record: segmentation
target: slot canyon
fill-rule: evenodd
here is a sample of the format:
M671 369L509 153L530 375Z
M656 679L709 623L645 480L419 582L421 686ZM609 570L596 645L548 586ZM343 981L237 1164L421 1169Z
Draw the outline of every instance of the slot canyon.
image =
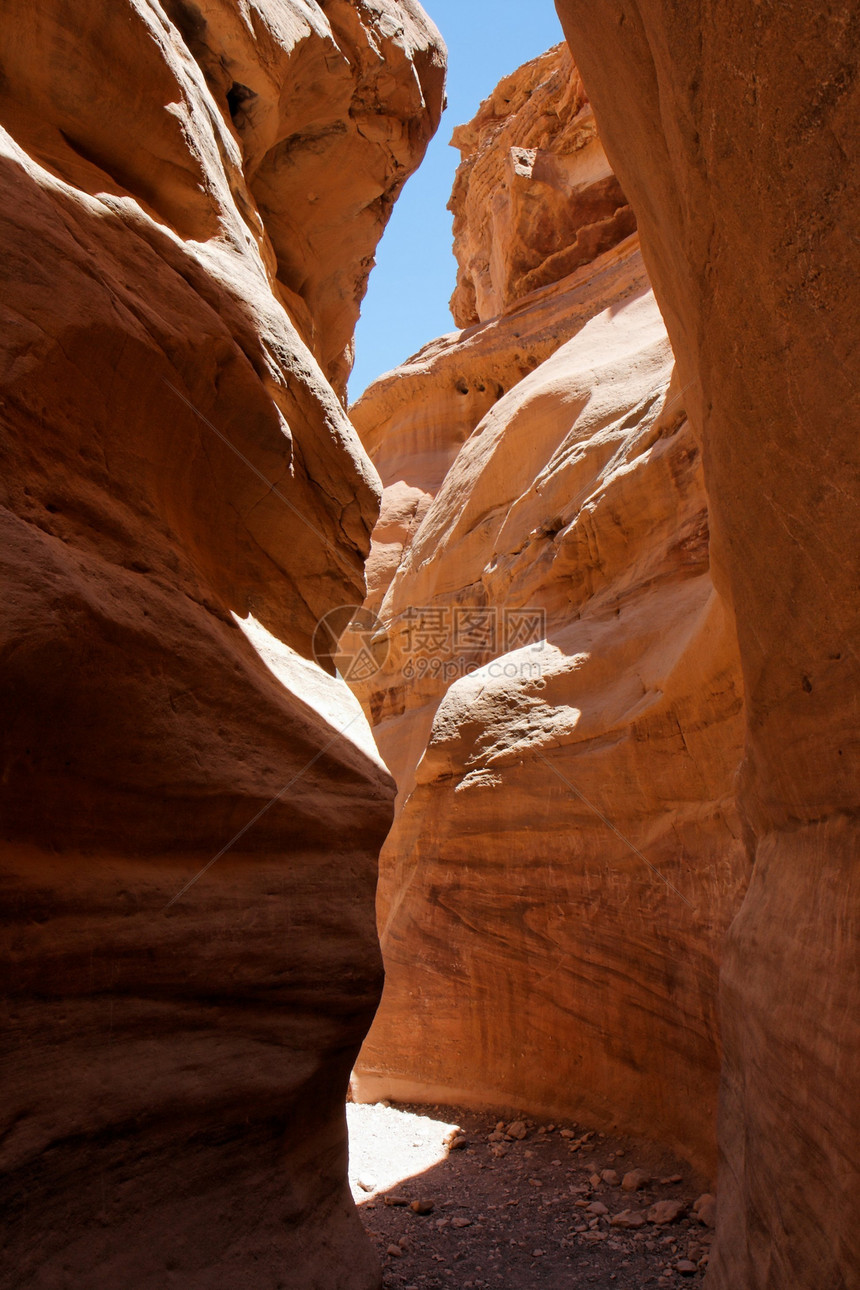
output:
M356 325L386 223L443 119L447 59L444 24L411 0L5 0L0 4L2 601L2 1065L0 1290L406 1290L701 1284L708 1290L858 1290L860 1280L860 906L858 899L860 520L858 82L860 10L856 2L556 0L565 41L508 72L468 121L444 121L460 159L453 190L453 327L347 401ZM346 1110L394 1152L396 1107L419 1145L418 1108L435 1107L453 1160L496 1192L512 1243L529 1207L492 1180L515 1157L570 1172L545 1207L566 1237L522 1264L408 1268L409 1240L379 1248L370 1229L402 1215L447 1240L449 1216L387 1182L353 1184ZM702 1199L674 1203L627 1172L638 1151L687 1170ZM480 1223L454 1218L461 1240L479 1242ZM698 1262L670 1235L680 1215ZM581 1169L599 1141L610 1156Z

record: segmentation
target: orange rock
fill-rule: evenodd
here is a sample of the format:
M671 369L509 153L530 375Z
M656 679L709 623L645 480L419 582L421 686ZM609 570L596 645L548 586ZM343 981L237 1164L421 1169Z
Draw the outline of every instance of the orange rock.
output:
M603 151L590 106L566 45L562 44L505 77L469 124L456 128L452 142L463 154L449 207L454 215L455 254L459 263L458 282L450 307L459 327L497 317L513 302L536 289L563 278L633 232L636 221Z
M857 826L860 786L857 710L860 521L857 417L858 357L857 121L860 110L856 6L841 1L822 8L795 0L779 5L667 7L655 0L595 6L590 0L558 0L558 9L595 110L606 149L640 221L643 248L674 346L696 436L702 442L716 581L734 611L744 678L746 756L739 791L754 866L747 897L730 933L724 961L721 1010L725 1054L721 1098L721 1174L717 1243L707 1277L712 1290L808 1290L856 1283L860 1246L855 1179L858 1159L857 1072L860 1067Z
M350 1063L378 999L381 976L373 913L377 850L390 821L392 787L349 690L309 660L314 622L327 608L364 595L363 563L378 508L379 483L338 400L358 300L386 212L440 116L443 70L441 41L415 4L287 3L90 3L73 16L56 0L35 7L13 0L5 6L0 104L2 335L0 350L3 757L4 1022L2 1202L6 1219L2 1260L16 1284L161 1287L173 1279L200 1287L281 1283L376 1286L377 1268L345 1189L343 1102Z
M360 1096L449 1098L603 1120L680 1144L707 1169L716 1163L713 1129L719 1056L716 1011L719 946L742 895L746 876L732 784L741 755L741 693L732 625L711 579L707 514L698 447L691 432L664 325L647 285L634 235L559 281L515 300L497 318L435 342L366 392L353 414L386 484L372 603L389 631L389 661L360 691L381 750L398 781L398 816L382 855L379 910L387 977L383 1001L358 1065ZM517 97L515 76L505 93L529 115L539 91ZM447 415L461 378L463 412ZM515 115L504 124L505 147L517 136ZM480 164L492 175L489 141ZM556 86L557 52L546 57Z
M349 410L351 418L385 485L380 516L367 566L368 607L378 612L401 558L404 545L416 531L463 444L500 397L531 372L609 303L647 285L636 238L631 236L570 276L526 295L497 319L436 339L404 363L372 384Z

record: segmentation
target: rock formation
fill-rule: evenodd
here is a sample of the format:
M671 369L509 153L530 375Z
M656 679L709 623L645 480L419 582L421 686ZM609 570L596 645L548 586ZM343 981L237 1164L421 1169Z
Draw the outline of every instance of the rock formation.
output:
M671 338L705 466L715 579L735 615L744 678L746 751L739 795L755 864L745 901L729 935L722 980L723 1075L721 1096L718 1249L708 1281L713 1290L845 1290L858 1285L860 1226L857 1209L860 953L858 931L858 595L857 280L860 250L856 234L859 15L856 5L840 0L823 7L787 0L785 4L667 6L656 0L602 4L558 0L558 8L596 112L607 151L639 218L646 260Z
M331 607L364 595L363 567L380 487L340 404L360 296L389 207L440 118L445 47L414 1L117 0L80 6L8 0L0 54L2 391L3 929L2 1286L41 1287L374 1287L379 1277L346 1188L343 1100L349 1069L378 997L381 970L372 914L378 849L391 817L392 786L349 690L309 660L315 621Z
M454 139L468 147L455 187L454 210L461 269L455 304L467 329L440 339L367 391L352 413L385 483L367 600L389 633L389 660L360 690L381 750L399 783L399 811L382 856L379 914L387 977L383 1001L357 1068L359 1096L392 1093L563 1112L673 1142L706 1169L714 1165L719 1046L716 1001L719 947L747 879L732 782L741 756L741 694L732 625L711 580L707 515L699 450L690 430L666 332L647 282L625 198L607 169L588 105L567 55L559 48L511 76ZM569 213L556 245L535 235L555 223L558 203ZM517 160L537 142L531 185ZM516 202L494 177L510 174Z
M561 280L636 229L634 215L607 160L596 129L592 108L566 45L559 45L502 80L471 122L456 129L451 143L462 153L450 206L454 219L454 248L459 267L451 308L455 323L462 328L500 315L506 307L540 287Z

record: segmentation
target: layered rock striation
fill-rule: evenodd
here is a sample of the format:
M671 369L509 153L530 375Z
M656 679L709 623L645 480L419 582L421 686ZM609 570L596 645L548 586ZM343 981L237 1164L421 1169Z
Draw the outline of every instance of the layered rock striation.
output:
M576 0L558 0L558 9L596 111L606 149L639 217L646 259L676 353L694 430L702 445L716 580L735 616L745 691L745 757L739 792L754 864L748 892L728 938L722 981L723 1070L721 1087L719 1241L708 1280L712 1290L855 1287L859 1264L857 1204L860 949L857 853L858 773L858 476L857 236L858 13L847 3L674 7L651 0L595 6Z
M621 195L609 242L571 273L550 243L538 268L545 285L487 286L480 298L502 308L498 315L439 340L365 392L353 415L385 483L382 515L375 534L369 599L389 638L388 662L360 690L381 750L399 783L398 815L382 855L379 911L387 980L382 1003L358 1064L358 1094L418 1095L565 1113L673 1142L705 1169L714 1167L718 1055L717 982L721 941L743 893L747 873L732 785L741 754L742 697L732 624L713 585L700 452L687 421L684 391ZM475 140L455 186L462 293L485 245L505 264L531 256L543 199L550 226L560 192L537 180L530 198L531 222L483 223L488 203L477 196L517 149L534 141L538 121L545 174L558 138L568 196L606 178L590 115L572 68L557 49L510 79L455 138ZM503 123L497 120L499 97L513 106ZM558 106L553 133L548 126L547 100Z
M310 660L314 624L330 607L364 595L363 564L378 509L379 484L340 403L354 322L372 256L392 201L440 119L445 53L436 30L412 0L316 4L122 0L121 4L6 6L0 78L2 511L2 846L3 1112L0 1187L6 1222L0 1280L2 1286L219 1286L374 1287L379 1277L346 1188L343 1098L349 1071L382 983L373 912L377 851L391 819L392 786L349 689Z

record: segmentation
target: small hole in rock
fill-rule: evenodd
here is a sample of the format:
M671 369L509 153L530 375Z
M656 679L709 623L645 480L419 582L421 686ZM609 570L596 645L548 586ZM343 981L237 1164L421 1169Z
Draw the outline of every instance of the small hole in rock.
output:
M235 121L244 109L244 104L257 96L249 87L235 81L228 91L226 96L231 118Z

